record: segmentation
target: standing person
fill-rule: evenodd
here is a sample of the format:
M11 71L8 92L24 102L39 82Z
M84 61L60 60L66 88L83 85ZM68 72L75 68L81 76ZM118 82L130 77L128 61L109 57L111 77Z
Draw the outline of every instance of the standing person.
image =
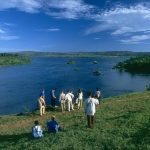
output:
M74 110L73 107L72 100L74 97L75 96L71 93L72 92L68 90L66 95L65 98L65 99L67 103L68 111L70 111L70 107L73 111Z
M43 116L41 115L45 114L45 112L46 104L44 99L42 95L41 94L38 100L40 112L40 116Z
M84 111L85 109L85 113L87 116L88 127L91 128L93 128L94 122L94 115L96 111L95 105L98 105L99 103L98 99L96 99L92 97L92 93L90 93L92 92L88 93L88 97L85 101L85 107Z
M82 108L83 104L83 93L81 89L79 89L78 92L78 109Z
M32 128L32 136L35 138L39 138L43 137L43 131L40 125L39 124L39 123L36 119L34 122L34 126Z
M55 90L53 89L52 88L51 95L51 104L55 109L56 101Z
M60 95L59 99L61 106L62 112L66 109L65 104L65 93L62 91Z
M96 90L96 95L94 96L98 99L100 99L101 95L101 93L98 87Z

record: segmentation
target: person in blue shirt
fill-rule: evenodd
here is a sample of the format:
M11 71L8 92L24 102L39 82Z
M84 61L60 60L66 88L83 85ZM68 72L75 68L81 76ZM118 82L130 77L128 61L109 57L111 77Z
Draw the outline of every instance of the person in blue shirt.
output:
M62 130L62 129L58 123L55 119L55 116L53 116L52 115L51 120L47 121L47 126L48 132L54 132L55 133L61 130Z

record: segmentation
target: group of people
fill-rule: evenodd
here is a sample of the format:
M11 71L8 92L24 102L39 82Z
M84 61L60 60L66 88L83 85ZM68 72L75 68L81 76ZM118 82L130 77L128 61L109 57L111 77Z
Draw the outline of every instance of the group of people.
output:
M62 111L67 110L70 112L72 110L74 110L74 105L77 104L77 108L79 109L82 108L83 104L83 93L81 89L79 89L77 95L76 100L75 97L72 91L70 90L69 89L65 95L64 91L61 92L59 97L59 101L61 108ZM46 103L45 100L45 93L43 89L39 97L38 101L39 105L40 113L41 117L44 113L45 114ZM57 100L55 93L55 92L54 88L51 92L51 103L52 107L54 107L55 108Z
M46 124L47 128L47 131L50 132L56 133L57 132L63 129L55 119L55 116L52 116L50 121L49 119ZM35 120L34 122L34 126L32 128L32 136L35 138L42 138L44 136L42 127L40 126L42 125L40 125L38 120Z
M62 91L59 96L59 102L61 107L62 113L64 110L68 110L70 112L72 110L74 110L74 106L77 105L77 109L79 109L83 107L83 93L81 89L79 89L77 93L77 96L75 96L71 90L68 90L66 94ZM40 94L38 101L39 105L40 113L41 117L44 113L45 114L46 103L45 100L45 95L44 88ZM57 98L55 94L55 90L53 88L50 95L51 99L51 105L54 109L56 107L56 103L58 98ZM101 93L99 89L97 88L96 92L94 96L96 98L100 100L101 96Z
M62 111L67 110L70 112L72 110L74 110L74 104L76 104L77 104L77 109L79 109L83 107L83 93L81 89L79 89L77 95L76 100L72 91L68 90L66 94L65 95L64 91L61 92L59 97L59 101L61 106ZM87 123L89 128L93 128L94 122L94 115L96 111L96 104L97 106L100 102L101 97L101 93L99 89L97 88L96 92L93 96L93 93L91 92L88 93L88 98L84 100L84 111L87 117ZM55 117L53 116L51 120L47 122L47 127L49 132L56 132L60 129L61 129L57 122L55 121ZM40 113L41 117L44 113L45 114L46 103L45 102L45 93L43 89L38 100L39 104ZM39 137L42 137L43 135L42 129L41 128L38 122L39 121L35 121L35 125L33 129L33 134L35 138L36 136L36 132L40 133L39 134ZM54 88L51 92L51 104L54 108L56 104L56 98L55 92ZM75 99L75 103L73 101L73 99Z

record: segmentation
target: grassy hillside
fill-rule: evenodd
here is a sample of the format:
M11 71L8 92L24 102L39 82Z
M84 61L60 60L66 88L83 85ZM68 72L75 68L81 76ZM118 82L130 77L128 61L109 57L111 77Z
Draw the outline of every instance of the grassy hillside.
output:
M5 149L10 150L27 149L40 150L38 149L47 150L104 150L136 150L140 149L142 150L146 150L150 149L150 92L145 92L143 93L135 93L127 95L110 98L103 102L97 109L96 117L96 121L94 129L88 129L85 115L84 115L83 111L78 112L77 110L70 113L66 112L63 114L57 111L49 111L44 117L40 117L37 112L32 113L24 115L16 116L15 115L9 116L0 116L0 148L1 150ZM35 119L39 119L44 129L46 121L50 118L52 114L56 115L58 120L65 126L65 130L56 134L50 134L45 131L45 137L41 139L36 140L32 139L31 134L31 128Z

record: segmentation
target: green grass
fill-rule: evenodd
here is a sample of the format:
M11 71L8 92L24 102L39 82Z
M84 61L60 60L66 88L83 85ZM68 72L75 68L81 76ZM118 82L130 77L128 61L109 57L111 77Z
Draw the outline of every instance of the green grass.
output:
M31 62L29 58L30 57L22 56L17 54L1 53L0 56L0 65L1 67L4 66L18 65L23 64L27 64Z
M75 110L76 111L70 113L68 112L62 113L58 111L47 111L47 114L41 117L39 115L38 111L28 114L17 116L13 115L5 116L0 116L0 149L15 150L19 149L36 150L74 150L150 150L150 92L147 92L141 93L136 93L120 96L109 98L103 101L101 105L97 107L96 117L96 121L93 129L88 129L85 114L84 116L83 110L79 111ZM46 121L54 114L64 127L65 130L56 134L51 134L46 132L46 128L45 131L44 138L36 140L31 138L31 128L35 119L39 120L43 128L45 128Z

